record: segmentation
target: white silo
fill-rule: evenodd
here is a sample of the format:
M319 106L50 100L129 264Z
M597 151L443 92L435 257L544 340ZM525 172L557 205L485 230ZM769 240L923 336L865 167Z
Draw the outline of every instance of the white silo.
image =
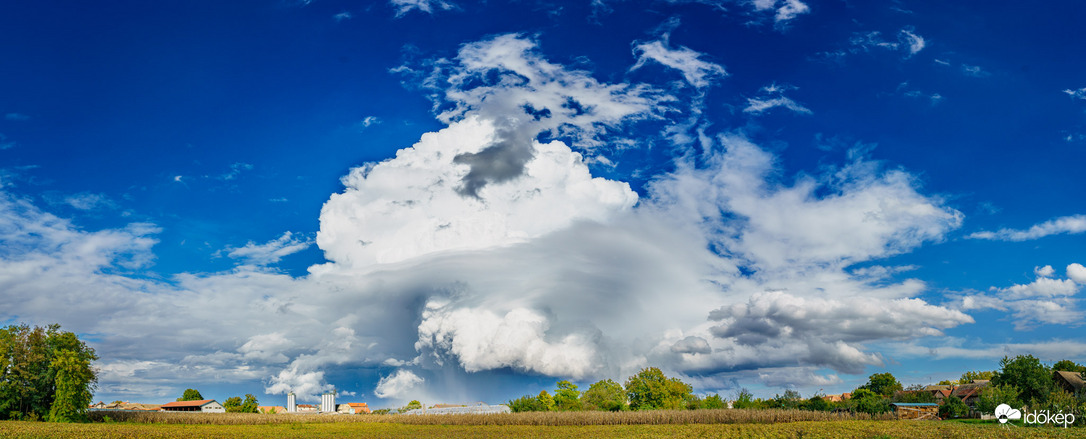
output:
M336 395L334 391L332 391L322 395L320 412L331 413L336 411Z
M288 413L292 413L297 412L296 396L293 392L289 392L287 396L287 401L286 410Z

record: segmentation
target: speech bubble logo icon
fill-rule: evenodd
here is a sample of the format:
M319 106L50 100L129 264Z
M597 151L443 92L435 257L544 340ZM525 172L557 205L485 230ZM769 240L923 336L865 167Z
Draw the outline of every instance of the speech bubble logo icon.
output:
M995 415L1001 424L1005 423L1009 420L1017 420L1022 418L1022 413L1018 410L1013 408L1006 404L1001 404L995 408Z

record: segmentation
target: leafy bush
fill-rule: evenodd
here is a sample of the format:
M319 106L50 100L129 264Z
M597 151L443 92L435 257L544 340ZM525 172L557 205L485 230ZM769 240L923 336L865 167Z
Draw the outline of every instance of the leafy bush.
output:
M582 403L585 409L589 410L620 411L626 409L626 394L622 386L610 379L606 379L597 382L591 385L589 389L585 391L581 398Z
M970 409L961 399L955 396L950 396L944 400L943 404L939 408L939 416L945 419L968 417Z

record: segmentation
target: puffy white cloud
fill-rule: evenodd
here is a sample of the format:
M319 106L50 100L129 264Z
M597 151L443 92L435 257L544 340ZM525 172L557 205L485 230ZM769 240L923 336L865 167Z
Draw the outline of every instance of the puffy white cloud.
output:
M897 170L879 173L876 164L859 160L819 179L801 177L793 187L786 187L772 182L775 157L742 138L724 135L721 140L726 152L710 158L705 169L684 169L657 182L655 196L677 208L695 209L707 218L722 219L721 210L736 216L719 235L722 242L730 251L757 263L762 269L793 268L798 264L841 266L860 261L910 250L925 241L938 241L961 223L962 213L943 206L940 200L918 194L911 175Z
M1076 282L1081 285L1086 285L1086 267L1080 264L1076 263L1071 263L1066 269L1068 277Z
M1041 267L1035 270L1038 276L1036 280L1028 284L1018 284L1003 288L992 287L988 293L967 294L961 295L961 309L966 310L994 309L1010 313L1013 319L1015 328L1019 330L1028 330L1039 324L1074 324L1086 316L1077 306L1079 300L1075 297L1081 288L1078 279L1086 280L1086 270L1079 271L1083 267L1078 264L1072 264L1067 267L1068 279L1056 279L1049 277L1056 271L1049 266Z
M641 43L634 46L634 54L638 57L638 61L630 70L638 69L650 61L654 61L663 65L680 71L688 83L699 88L708 86L713 79L724 77L728 74L722 66L702 59L703 54L686 47L680 47L676 49L670 48L666 34L663 39L645 43Z
M399 369L391 375L381 378L374 393L378 398L403 398L406 393L425 381L423 378L419 377L409 370Z
M275 240L269 241L263 244L257 244L251 241L244 246L239 248L226 248L227 254L230 258L245 260L245 262L256 265L266 265L276 263L283 257L296 253L305 249L312 245L312 240L302 240L296 239L292 233L288 231Z
M500 316L491 310L463 308L449 310L449 304L431 300L422 315L422 321L419 326L419 340L414 347L421 351L447 352L454 355L463 369L469 372L475 372L508 367L524 371L552 376L565 376L579 379L588 375L598 364L593 343L581 334L570 334L552 342L545 339L549 325L547 318L539 313L528 309L516 308Z
M436 133L426 134L416 146L398 151L396 158L354 169L343 180L348 190L332 196L322 209L320 230L316 241L327 257L339 266L362 267L377 263L392 263L435 252L474 250L523 242L566 227L576 221L603 221L615 214L629 209L639 200L628 184L591 176L580 155L561 142L533 143L534 154L524 165L523 175L511 180L478 188L479 198L463 196L459 191L465 176L471 172L467 166L455 163L455 158L487 148L498 136L497 129L490 121L479 117L470 117Z
M995 232L989 231L974 232L966 237L976 239L1011 241L1022 241L1031 240L1058 234L1076 234L1086 232L1086 215L1072 215L1053 219L1033 226L1025 230L1020 230L1005 228Z
M1034 268L1034 272L1037 276L1042 277L1050 277L1055 274L1055 270L1049 265L1041 267L1039 266Z

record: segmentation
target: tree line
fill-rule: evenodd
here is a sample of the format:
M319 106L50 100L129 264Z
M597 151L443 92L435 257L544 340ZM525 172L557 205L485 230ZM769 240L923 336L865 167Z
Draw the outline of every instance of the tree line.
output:
M244 398L237 396L229 397L221 404L227 413L259 413L259 406L257 398L251 394L246 394ZM205 399L197 389L185 389L181 397L177 398L176 401L199 401Z
M628 378L623 386L610 379L598 381L582 392L577 385L566 380L558 381L553 392L545 390L534 396L527 395L511 400L507 404L513 412L598 410L607 411L667 409L712 409L729 407L740 409L789 409L823 411L844 411L877 414L892 411L891 403L936 403L936 396L922 385L904 386L889 372L871 374L867 382L853 390L849 398L841 400L831 400L819 392L805 399L796 390L788 390L771 398L757 398L746 388L739 389L730 401L717 394L700 397L692 392L692 387L677 378L668 377L655 367L649 367ZM940 401L939 413L942 418L968 417L981 413L993 413L997 405L1005 403L1014 407L1076 414L1076 424L1086 423L1086 391L1066 392L1054 381L1053 371L1068 371L1080 373L1086 379L1086 367L1065 359L1048 367L1031 355L1020 355L1013 358L1003 357L998 371L965 371L959 380L939 382L945 385L969 384L976 380L990 380L990 385L983 389L974 407L969 406L956 396L951 396Z
M90 363L98 359L94 349L90 348L73 333L61 330L58 324L42 327L23 325L8 325L0 330L0 420L45 420L55 422L85 421L87 410L97 384L97 373Z

